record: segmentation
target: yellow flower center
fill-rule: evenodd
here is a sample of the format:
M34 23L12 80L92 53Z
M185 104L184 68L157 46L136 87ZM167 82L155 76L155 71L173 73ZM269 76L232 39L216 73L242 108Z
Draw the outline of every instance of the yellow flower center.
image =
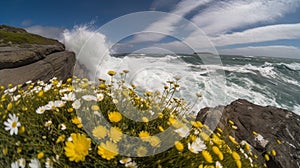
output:
M16 128L17 126L17 122L14 121L12 124L12 128Z
M85 152L85 147L81 144L77 144L75 150L76 155L81 155L84 150Z

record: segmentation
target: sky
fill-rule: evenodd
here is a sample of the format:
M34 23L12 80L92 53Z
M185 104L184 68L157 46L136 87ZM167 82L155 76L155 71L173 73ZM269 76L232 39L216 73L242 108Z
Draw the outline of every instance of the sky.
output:
M122 39L114 46L119 52L129 52L143 48L158 49L169 50L176 53L203 52L206 48L214 49L220 54L256 56L264 56L283 57L300 58L300 0L142 0L112 0L108 1L100 0L88 0L84 1L74 0L53 0L49 1L31 0L2 0L0 7L0 23L23 28L30 32L53 38L60 39L62 33L66 30L72 30L75 26L82 25L90 25L97 28L110 23L115 19L126 16L135 12L139 12L137 18L132 17L129 23L124 21L120 21L117 27L106 28L103 33L109 39L122 34L124 29L135 29L130 26L139 27L137 34L130 34ZM151 13L141 14L144 11L149 11L164 12L154 17Z

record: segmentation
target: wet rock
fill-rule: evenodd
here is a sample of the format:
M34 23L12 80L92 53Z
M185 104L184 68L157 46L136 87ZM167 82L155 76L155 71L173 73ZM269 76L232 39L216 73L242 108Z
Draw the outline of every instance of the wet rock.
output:
M239 99L226 106L220 106L213 108L205 108L200 111L197 116L197 120L204 122L214 129L218 127L222 129L228 124L228 120L233 120L238 129L232 132L232 134L238 141L245 140L253 147L253 152L259 154L264 155L265 151L269 151L274 148L277 152L277 156L271 156L271 160L267 162L268 167L273 168L300 168L300 116L290 111L270 106L263 107L249 102L247 100ZM259 140L253 136L253 131L259 133L263 138L263 140ZM283 143L279 145L275 141L279 140Z

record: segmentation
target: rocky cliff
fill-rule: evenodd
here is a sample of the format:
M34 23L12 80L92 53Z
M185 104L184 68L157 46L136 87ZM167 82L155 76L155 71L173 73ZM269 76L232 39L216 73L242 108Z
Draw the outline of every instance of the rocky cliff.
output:
M4 25L0 25L0 85L15 84L20 84L30 80L34 81L41 80L47 81L48 80L55 76L60 79L64 80L72 75L74 65L76 60L74 52L66 51L64 45L56 40L45 38L38 35L28 33L24 29L16 28Z
M245 140L249 142L254 153L263 155L266 150L273 148L277 151L275 156L271 157L267 164L269 168L300 168L300 116L290 111L269 106L264 107L256 105L245 100L239 99L226 106L220 106L213 108L203 108L198 114L197 119L213 127L216 125L222 129L227 125L230 119L234 122L238 129L232 132L233 136L240 141ZM261 135L260 139L252 135L254 131ZM276 140L280 140L283 144L277 145Z

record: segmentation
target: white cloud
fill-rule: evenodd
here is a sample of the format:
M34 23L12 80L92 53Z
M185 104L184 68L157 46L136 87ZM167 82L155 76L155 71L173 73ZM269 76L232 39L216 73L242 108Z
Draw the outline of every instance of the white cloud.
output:
M272 25L255 28L246 30L242 32L237 32L230 34L224 34L217 37L215 37L211 38L212 42L217 46L222 46L236 44L251 43L258 42L262 42L278 40L287 39L300 39L300 23L296 23L298 24L286 24Z
M181 1L179 0L154 0L151 5L150 10L158 10L166 8L171 8L175 6L178 1Z
M178 28L178 22L179 22L183 19L182 17L189 13L192 10L211 1L212 0L183 0L176 5L175 9L169 12L173 14L167 15L166 13L166 16L156 22L153 23L142 32L152 32L161 34L156 36L151 33L151 35L150 35L146 33L138 35L134 38L133 42L155 41L158 41L168 35L172 35L176 30L174 29ZM160 35L162 34L166 36L164 36ZM171 15L174 14L176 15Z
M231 49L227 49L219 50L219 53L222 54L236 55L255 56L264 56L281 57L298 58L299 60L300 56L300 48L298 48L294 46L289 46L279 45L277 46L252 46L240 48Z
M45 26L36 25L34 26L33 26L25 28L27 32L28 31L30 33L41 35L41 36L50 38L60 40L61 42L62 34L64 30L65 29L57 27L53 27Z
M249 25L257 23L263 23L267 22L269 23L281 17L285 14L294 10L300 5L300 1L298 0L243 0L232 0L230 1L220 1L214 4L207 8L202 12L196 15L192 20L197 25L206 33L213 36L232 31L238 28L242 28Z

